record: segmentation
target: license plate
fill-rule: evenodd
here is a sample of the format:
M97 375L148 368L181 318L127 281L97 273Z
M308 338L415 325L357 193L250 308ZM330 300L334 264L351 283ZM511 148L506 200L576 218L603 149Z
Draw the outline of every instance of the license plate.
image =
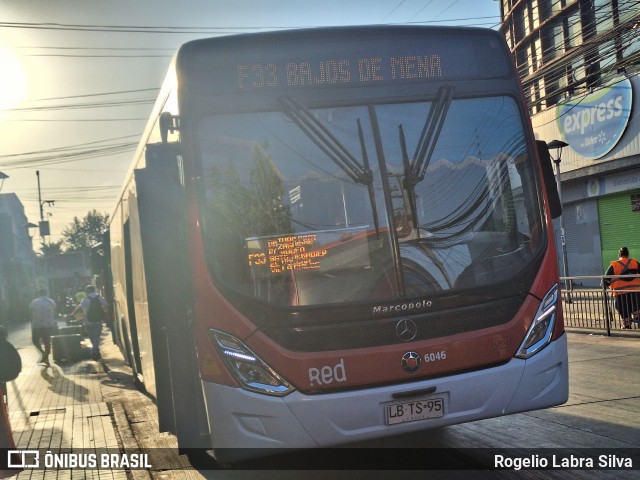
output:
M394 403L385 405L386 419L386 424L390 425L432 418L438 418L444 416L444 401L440 398L435 398L431 399L425 399Z

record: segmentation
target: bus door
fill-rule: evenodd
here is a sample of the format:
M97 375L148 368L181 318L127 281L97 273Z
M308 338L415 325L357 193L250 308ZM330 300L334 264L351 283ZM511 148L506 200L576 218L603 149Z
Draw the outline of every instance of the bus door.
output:
M138 333L135 309L135 303L133 289L132 259L131 248L130 219L128 219L124 222L123 229L125 264L126 293L127 315L127 321L119 326L123 332L124 342L123 346L127 354L129 363L134 370L136 383L143 386L143 372L140 360L140 350L138 340Z
M146 167L135 171L141 236L150 328L152 343L160 431L168 431L177 435L180 448L201 446L200 441L205 438L199 431L200 425L206 425L195 412L204 413L204 406L196 359L190 312L191 288L188 271L188 244L184 198L180 180L177 147L173 144L148 144L146 151Z

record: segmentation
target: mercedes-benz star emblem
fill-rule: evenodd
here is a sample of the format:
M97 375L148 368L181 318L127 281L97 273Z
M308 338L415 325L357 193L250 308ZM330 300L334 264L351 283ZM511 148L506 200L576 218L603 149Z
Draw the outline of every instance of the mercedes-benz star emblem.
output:
M403 319L398 321L396 325L396 333L399 338L404 341L410 341L415 339L418 330L416 325L414 321L409 319Z
M413 373L417 371L420 367L421 363L421 359L420 355L416 352L408 352L403 355L401 362L401 365L404 371L408 373Z

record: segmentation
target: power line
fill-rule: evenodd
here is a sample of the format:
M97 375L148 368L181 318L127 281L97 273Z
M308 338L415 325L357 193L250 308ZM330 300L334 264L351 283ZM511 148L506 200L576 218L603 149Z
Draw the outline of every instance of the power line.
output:
M219 34L230 33L235 33L238 31L245 31L271 29L299 28L301 27L282 26L238 27L191 27L185 26L181 27L171 26L139 26L111 25L89 24L72 24L56 23L34 22L0 22L0 27L9 28L16 28L46 30L79 31L116 33L187 33L191 34L198 33L215 33Z
M151 47L86 47L64 46L21 46L13 48L17 49L31 49L54 50L93 50L120 51L168 51L172 52L176 50L173 48Z
M109 118L95 119L87 118L65 119L13 119L3 119L4 122L105 122L138 121L147 121L149 118Z
M40 155L35 155L25 158L19 158L10 160L4 163L3 168L30 168L56 164L73 162L90 159L97 158L130 152L136 149L138 142L123 143L108 145L96 148L91 148L69 152L57 153L56 151L46 152Z
M519 45L515 47L516 62L520 63L519 72L528 102L530 107L534 107L548 100L564 93L579 90L586 90L605 82L617 73L622 67L637 64L637 51L618 59L619 53L636 45L640 31L637 27L640 17L638 13L627 15L621 20L614 18L612 9L602 10L612 5L607 4L594 9L592 12L600 29L603 25L611 24L611 28L594 35L588 35L587 41L583 41L581 29L573 28L582 23L579 10L563 13L554 18L565 19L565 26L562 31L574 31L574 37L563 37L563 41L544 51L541 59L548 59L532 73L527 73L535 67L532 49L524 59L519 57L523 47ZM574 78L562 83L562 79L567 77L568 71L587 67L586 60L591 64L600 64L599 75L595 77ZM544 95L534 97L531 91L543 78L545 83ZM581 28L588 33L597 25L592 22ZM626 7L640 5L640 1L627 2ZM567 44L575 46L562 56ZM550 29L538 31L540 36L545 35ZM566 18L572 18L571 22L566 25ZM598 15L606 11L608 16ZM533 45L533 40L529 40L529 45ZM559 27L563 24L555 22Z
M436 16L435 18L437 18L445 12L451 8L461 0L455 0L452 2L443 10L437 15Z
M20 57L60 57L83 58L171 58L175 52L177 48L147 47L87 47L65 46L22 46L14 48L17 50L29 50L27 51L40 50L46 52L56 51L60 53L21 53ZM86 53L83 52L117 52L119 53ZM66 53L68 52L82 52L84 53Z
M159 54L152 55L148 54L142 54L138 55L132 54L128 55L118 54L94 54L90 55L76 54L28 54L21 56L28 57L48 57L71 58L171 58L173 55Z
M249 26L223 26L219 27L205 26L154 26L132 25L86 24L76 24L41 22L0 22L0 27L9 28L39 29L48 30L81 31L119 33L172 33L192 34L196 33L227 34L231 34L240 32L272 30L310 28L318 28L318 25L287 25L283 26L271 25ZM416 23L435 23L457 21L472 21L485 18L500 18L497 16L489 17L469 17L452 19L425 21ZM439 15L453 6L449 5ZM454 4L460 1L455 0Z
M390 11L385 15L381 21L382 22L391 16L398 8L404 4L406 0L400 0L400 2Z
M78 98L82 98L94 96L100 96L113 95L134 93L154 91L158 91L161 89L158 87L155 88L137 89L120 91L108 92L91 93L87 94L64 96L60 97L52 97L36 99L29 100L34 102L39 101L46 101L67 99Z
M424 10L433 2L433 0L429 0L424 6L409 19L412 20L416 17Z
M23 107L8 109L4 112L37 112L50 111L69 110L93 108L105 108L126 106L154 104L156 98L148 98L146 99L137 99L116 101L104 102L80 103L32 107Z
M141 134L133 134L135 135L130 135L94 141L85 143L54 148L43 150L14 154L0 155L0 159L17 157L21 156L36 155L47 154L45 153L75 150L88 145L93 145L110 141L118 140L122 140L128 138L140 138Z

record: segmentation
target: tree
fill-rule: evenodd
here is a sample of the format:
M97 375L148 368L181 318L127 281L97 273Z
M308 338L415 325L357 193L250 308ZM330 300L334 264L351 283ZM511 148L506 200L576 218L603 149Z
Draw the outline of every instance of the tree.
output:
M45 257L56 255L62 253L62 245L63 241L59 240L58 242L50 242L49 244L45 244L43 240L40 247L41 255Z
M66 246L66 252L71 252L89 249L102 241L102 235L107 229L109 221L109 214L98 213L94 208L81 220L74 216L73 222L69 226L64 228L62 232L63 240Z

